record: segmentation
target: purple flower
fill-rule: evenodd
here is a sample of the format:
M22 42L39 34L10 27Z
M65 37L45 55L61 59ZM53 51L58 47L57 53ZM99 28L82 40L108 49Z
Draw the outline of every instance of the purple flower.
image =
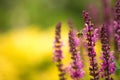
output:
M105 76L104 71L107 67L107 63L108 65L109 63L109 75L114 74L115 70L115 64L114 60L113 51L111 51L110 54L110 58L108 59L108 63L106 61L103 55L102 54L101 58L103 61L104 62L100 65L102 66L100 70L101 76L103 79ZM111 78L106 78L109 80L114 80ZM106 73L106 75L107 75L107 74Z
M116 3L115 8L114 21L115 19L114 23L115 35L115 45L116 49L118 52L119 54L120 50L120 0L117 0ZM116 59L118 59L120 54L118 55L116 55Z
M110 59L114 56L111 55L110 48L110 35L111 37L109 29L110 30L112 27L111 26L109 12L110 14L110 10L108 4L108 0L105 0L103 1L105 10L104 12L105 14L105 22L102 27L101 30L100 34L101 32L101 37L102 49L102 57L103 55L101 69L100 73L102 71L101 75L103 75L101 76L107 80L113 80L113 77L112 79L111 74L113 74L115 70L115 62L114 64L113 59ZM117 18L116 15L115 18ZM114 35L117 36L119 35ZM114 27L116 27L115 25Z
M81 53L77 53L76 57L76 61L73 61L71 64L70 70L70 74L72 79L76 79L79 80L79 79L84 77L83 65L79 54Z
M89 71L90 69L90 74L93 78L90 79L93 80L99 80L98 66L97 61L96 63L96 59L95 56L96 58L96 53L94 48L95 44L95 43L97 39L98 34L97 33L98 29L95 29L94 31L93 24L91 22L90 18L87 12L85 11L83 11L83 14L85 23L84 34L85 39L86 37L87 42L88 56L89 56L90 64Z
M109 39L109 35L107 27L109 25L105 24L104 24L101 29L101 36L102 50L102 60L103 62L101 66L102 66L101 69L102 70L99 72L104 71L102 73L102 77L106 79L107 80L113 80L113 77L112 79L111 74L113 74L115 70L115 63L113 62L114 58L112 54L112 52L110 52Z
M119 51L120 53L120 24L118 24L115 20L114 22L115 34L116 47L117 51Z
M77 41L75 35L75 33L72 27L70 27L69 35L69 44L70 48L71 56L72 61L70 67L70 75L73 80L78 80L82 78L84 76L83 65L81 60L79 51L75 48L77 48L76 41ZM70 24L68 25L70 26Z
M115 72L115 64L114 60L115 60L113 53L115 52L111 51L110 54L109 62L110 64L110 72L109 70L110 74L114 74Z
M54 54L53 59L57 66L60 73L59 76L60 80L66 80L64 76L65 74L65 70L63 68L62 59L63 57L61 48L62 46L61 37L61 33L60 35L61 31L61 23L59 22L56 27L55 34L54 48L55 50L54 49Z

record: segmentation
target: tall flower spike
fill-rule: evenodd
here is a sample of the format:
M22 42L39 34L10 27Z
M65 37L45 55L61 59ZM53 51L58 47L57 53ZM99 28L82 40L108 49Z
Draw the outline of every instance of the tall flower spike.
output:
M93 27L93 23L92 25L90 18L88 14L88 12L84 11L83 12L84 20L85 22L84 35L87 41L88 57L89 55L90 65L89 69L90 71L90 75L94 78L89 79L92 80L99 80L98 66L98 65L95 58L96 57L96 53L94 48L96 40L97 40L97 35L98 37L97 30L99 29L95 29L94 31Z
M101 36L102 50L102 56L103 64L102 62L101 72L103 73L102 76L104 78L107 80L113 80L113 77L112 79L111 74L113 74L115 70L115 62L114 64L113 59L114 61L112 53L110 52L109 39L109 34L107 28L108 25L106 25L104 24L101 30ZM111 69L112 69L112 70L111 71Z
M79 80L84 76L83 65L81 60L79 51L77 51L76 46L75 32L74 31L72 27L71 28L71 23L69 23L70 28L69 35L69 41L70 51L72 56L71 57L72 61L70 67L70 74L72 79L75 80Z
M61 23L59 22L56 27L55 33L55 37L54 48L55 49L53 59L57 66L60 73L59 76L59 80L66 80L64 76L65 74L65 70L63 69L62 58L63 58L62 53L61 46L62 48L62 43L60 39L61 39L61 33L60 35L61 31Z
M115 59L119 59L120 54L119 51L120 53L120 0L117 0L116 3L115 8L114 12L115 10L114 19L115 21L114 22L115 36L115 47L119 54L119 56L117 53L115 57L117 58Z

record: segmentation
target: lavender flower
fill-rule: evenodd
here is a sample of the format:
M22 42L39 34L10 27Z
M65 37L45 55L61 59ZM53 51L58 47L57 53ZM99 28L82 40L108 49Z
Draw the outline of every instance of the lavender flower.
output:
M117 55L116 53L116 59L119 59L120 52L119 54L120 50L120 24L115 21L114 22L115 34L115 48L118 53Z
M109 39L109 34L107 28L108 25L106 24L104 24L101 30L101 38L102 48L102 52L103 56L102 54L103 58L102 56L103 63L102 64L101 71L104 71L102 75L102 77L106 79L107 80L113 80L113 77L112 79L111 74L113 74L115 70L115 62L114 64L113 59L114 59L112 53L110 52Z
M70 68L70 74L72 79L75 80L79 80L80 79L84 76L84 72L82 68L83 68L82 62L80 57L80 53L78 52L76 48L76 44L75 33L72 27L70 27L69 36L69 42L70 50L72 57L71 55L72 62ZM71 26L71 24L68 25Z
M115 64L114 60L113 51L110 52L110 57L108 61L110 69L109 70L109 74L114 74L115 70ZM104 71L107 66L106 63L107 65L107 63L104 57L103 56L102 54L101 59L104 61L101 65L102 67L100 71L102 73L101 76L104 77Z
M84 35L87 41L88 53L89 58L90 62L90 68L89 66L90 74L93 78L90 79L93 80L99 80L98 66L98 65L95 58L96 57L96 53L94 48L96 40L97 40L97 35L98 37L97 30L99 29L95 29L94 31L93 26L93 24L92 24L89 16L87 12L85 11L83 11L84 20L85 22Z
M55 36L54 49L55 49L53 59L55 60L53 61L57 63L56 64L60 73L59 76L60 80L66 80L64 76L65 74L65 70L63 69L62 58L63 58L62 53L61 46L62 48L62 43L60 39L61 39L61 34L60 36L61 30L61 23L58 23L56 27L55 33L56 31Z
M115 45L116 49L118 52L119 54L120 50L120 0L117 0L116 2L115 9L114 21L115 19L114 23L115 35ZM116 59L120 58L119 57L119 55L116 55Z
M109 36L110 32L109 30L113 27L111 27L110 18L110 14L109 16L110 10L110 9L108 5L108 0L103 0L105 11L104 10L105 16L104 15L105 19L105 25L104 23L101 29L101 33L100 31L101 35L101 39L102 47L102 54L103 58L102 59L103 63L101 65L102 67L101 68L102 74L101 74L103 78L105 78L107 80L113 80L113 77L112 79L111 74L113 74L115 70L115 63L114 63L112 58L111 60L112 55L109 53L111 53L110 50L110 43L109 45L110 41L110 34ZM113 69L113 71L110 70Z
M80 54L79 56L80 53L79 52L77 53L75 58L77 59L71 63L70 70L70 74L72 79L74 80L78 80L84 77L83 65L81 59Z

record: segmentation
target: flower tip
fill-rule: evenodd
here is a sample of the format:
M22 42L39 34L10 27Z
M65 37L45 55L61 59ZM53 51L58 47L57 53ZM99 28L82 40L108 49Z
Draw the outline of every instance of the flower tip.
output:
M60 28L62 23L60 22L59 21L56 27L59 28Z
M72 19L68 19L68 24L70 29L73 29L73 23Z

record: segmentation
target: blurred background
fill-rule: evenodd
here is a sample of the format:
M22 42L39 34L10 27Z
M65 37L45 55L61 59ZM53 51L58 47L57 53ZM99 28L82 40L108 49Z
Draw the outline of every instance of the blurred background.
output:
M64 56L67 57L64 61L66 64L66 66L69 61L70 55L69 56L68 42L67 44L68 39L67 34L68 34L68 30L67 19L71 18L73 21L75 25L76 29L82 29L84 24L82 14L82 10L86 9L91 12L90 13L96 24L99 24L102 20L102 13L101 0L0 0L0 80L58 80L58 72L56 67L52 60L53 49L53 45L55 29L55 25L60 21L62 22L62 39L65 43L63 48L64 52ZM87 68L85 68L86 71L85 80L89 79L89 76L86 74L89 74ZM100 48L96 50L99 54L100 50ZM85 52L83 55L87 55ZM86 62L85 66L88 65Z

